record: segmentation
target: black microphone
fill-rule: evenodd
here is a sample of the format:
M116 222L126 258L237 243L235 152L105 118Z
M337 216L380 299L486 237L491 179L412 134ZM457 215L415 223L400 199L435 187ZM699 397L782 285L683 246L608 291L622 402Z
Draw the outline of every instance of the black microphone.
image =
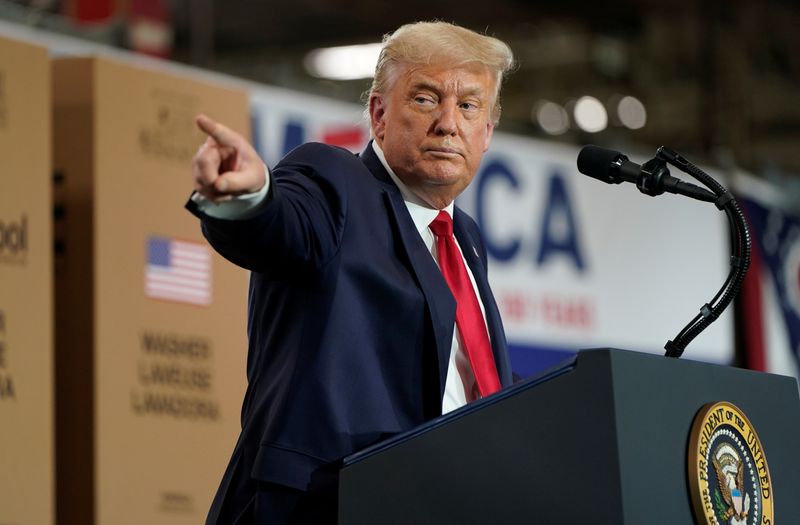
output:
M635 183L640 173L641 166L629 161L628 157L617 151L612 150L592 145L586 145L580 152L577 158L577 167L580 172L609 184L618 184L624 181Z
M717 198L715 194L703 188L671 176L666 165L667 158L662 157L660 149L656 157L641 165L629 161L628 157L620 152L592 145L587 145L581 149L577 159L577 165L579 172L609 184L619 184L623 182L630 182L635 184L642 193L652 196L660 195L666 192L683 195L696 199L708 202L714 202Z

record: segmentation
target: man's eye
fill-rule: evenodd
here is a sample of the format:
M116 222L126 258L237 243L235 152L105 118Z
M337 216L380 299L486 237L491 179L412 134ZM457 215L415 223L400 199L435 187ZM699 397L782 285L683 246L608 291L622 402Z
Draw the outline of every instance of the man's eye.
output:
M434 102L430 97L424 96L416 96L414 99L416 103L421 104L433 104Z
M478 108L477 104L469 102L462 102L460 105L461 109L468 110L470 111L475 110Z

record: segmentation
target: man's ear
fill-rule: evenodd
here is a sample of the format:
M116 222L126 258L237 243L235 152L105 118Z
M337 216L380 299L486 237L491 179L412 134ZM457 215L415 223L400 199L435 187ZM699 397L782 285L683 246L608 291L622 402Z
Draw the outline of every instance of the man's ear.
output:
M370 95L369 104L370 123L373 135L377 139L382 142L385 132L385 113L386 109L384 100L382 95L378 93L374 93Z
M491 121L487 123L487 133L486 133L484 145L483 150L484 154L487 150L488 151L491 140L493 133L494 125Z

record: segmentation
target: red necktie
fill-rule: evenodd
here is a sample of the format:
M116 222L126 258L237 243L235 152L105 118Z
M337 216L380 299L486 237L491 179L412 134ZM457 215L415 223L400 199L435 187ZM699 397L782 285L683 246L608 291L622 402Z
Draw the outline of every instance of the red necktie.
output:
M467 272L463 258L453 236L453 226L451 218L445 211L441 211L429 227L436 237L439 262L441 271L457 302L456 315L456 323L480 393L483 398L501 389L484 320L476 294Z

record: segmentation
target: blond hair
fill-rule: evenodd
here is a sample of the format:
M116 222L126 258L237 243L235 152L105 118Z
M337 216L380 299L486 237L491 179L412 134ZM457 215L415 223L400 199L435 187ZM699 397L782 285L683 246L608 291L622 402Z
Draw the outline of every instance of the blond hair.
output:
M419 22L403 25L392 33L384 36L382 49L379 56L372 85L366 96L367 104L373 93L385 93L390 90L401 67L407 65L419 65L446 64L458 67L473 63L483 64L493 76L495 84L492 117L495 125L499 120L501 110L500 103L500 90L503 78L512 69L514 62L511 48L499 39L481 34L453 24L438 22Z

